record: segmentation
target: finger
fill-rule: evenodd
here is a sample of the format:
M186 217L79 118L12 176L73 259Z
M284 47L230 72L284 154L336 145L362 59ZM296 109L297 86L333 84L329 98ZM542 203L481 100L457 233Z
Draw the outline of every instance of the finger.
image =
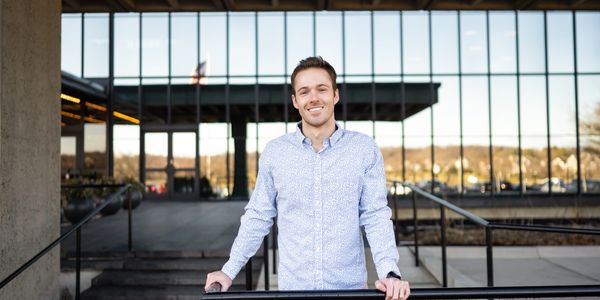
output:
M394 285L389 282L389 280L386 280L385 284L387 289L386 294L386 300L391 300L393 298L394 294Z
M206 283L204 289L205 291L208 290L209 286L213 283L211 274L207 274Z
M406 283L402 291L402 295L400 297L405 300L406 299L410 296L410 288L408 283Z
M392 298L394 300L398 300L403 290L402 287L402 282L398 280L394 280L393 282L394 292Z
M386 292L386 287L380 280L376 280L375 285L376 289L377 289L383 292Z

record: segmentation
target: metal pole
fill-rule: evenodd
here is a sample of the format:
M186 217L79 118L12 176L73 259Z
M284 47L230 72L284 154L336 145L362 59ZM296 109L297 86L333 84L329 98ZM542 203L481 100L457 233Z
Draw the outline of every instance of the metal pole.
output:
M277 240L277 219L275 219L274 222L272 229L273 243L272 242L273 248L273 274L277 274L277 257L276 259L277 253L277 245L278 247Z
M419 263L419 259L418 228L417 212L416 199L416 192L412 190L412 195L413 215L413 231L414 237L415 257L415 266L419 267L420 261Z
M130 187L127 192L128 202L128 251L131 252L132 250L132 198L131 187Z
M393 199L394 219L394 226L395 240L397 244L399 240L398 237L398 232L399 228L398 223L397 201L397 196L398 190L397 192L398 186L398 182L396 181L394 181L394 192Z
M269 258L269 250L268 245L269 247L268 238L268 234L264 239L264 244L263 248L264 250L264 271L265 269L264 276L264 282L265 290L269 291Z
M78 300L80 299L80 283L81 261L81 228L76 229L76 280L75 295L75 299Z
M441 205L440 206L440 219L441 231L442 263L442 269L443 287L448 287L447 278L447 265L446 244L446 234L445 213L445 207Z
M493 256L492 247L493 247L492 243L493 239L492 234L492 227L490 226L486 226L486 249L487 271L487 285L491 287L494 286L493 269Z
M247 263L245 267L246 285L246 290L252 290L252 258L250 258Z

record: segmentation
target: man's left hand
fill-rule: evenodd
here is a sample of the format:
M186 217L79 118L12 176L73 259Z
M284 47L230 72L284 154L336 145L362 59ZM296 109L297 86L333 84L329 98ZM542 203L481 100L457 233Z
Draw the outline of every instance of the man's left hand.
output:
M397 278L386 278L375 281L375 285L376 289L386 293L385 300L405 300L409 297L410 293L410 289L408 281L401 280Z

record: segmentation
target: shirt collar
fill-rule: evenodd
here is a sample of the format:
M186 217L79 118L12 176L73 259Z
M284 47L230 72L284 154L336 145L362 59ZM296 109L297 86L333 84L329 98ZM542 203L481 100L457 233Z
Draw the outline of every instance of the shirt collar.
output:
M336 144L340 139L343 135L345 130L336 122L336 124L335 122L336 129L332 135L323 142L326 144L330 144L327 146L332 146ZM300 144L305 143L308 145L312 145L310 139L307 138L302 132L302 123L301 121L297 123L296 130L294 134L294 141L295 141Z

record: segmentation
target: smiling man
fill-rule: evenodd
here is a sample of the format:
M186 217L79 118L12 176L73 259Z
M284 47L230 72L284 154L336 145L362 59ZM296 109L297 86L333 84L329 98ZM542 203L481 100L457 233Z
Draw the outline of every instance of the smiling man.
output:
M297 126L296 131L273 140L265 147L259 161L259 171L255 189L242 217L240 229L232 247L229 259L221 270L207 274L206 288L216 282L220 283L223 291L227 290L241 269L256 252L273 224L273 218L277 215L279 232L278 239L280 258L278 280L280 290L358 289L367 287L367 275L361 226L365 231L372 252L379 279L375 283L376 288L386 293L386 299L406 299L410 293L409 282L402 280L397 266L398 256L391 220L391 209L387 206L386 183L382 154L374 141L366 135L342 129L335 121L334 108L339 101L335 69L320 57L309 57L298 64L291 76L293 105L299 112L302 119Z

